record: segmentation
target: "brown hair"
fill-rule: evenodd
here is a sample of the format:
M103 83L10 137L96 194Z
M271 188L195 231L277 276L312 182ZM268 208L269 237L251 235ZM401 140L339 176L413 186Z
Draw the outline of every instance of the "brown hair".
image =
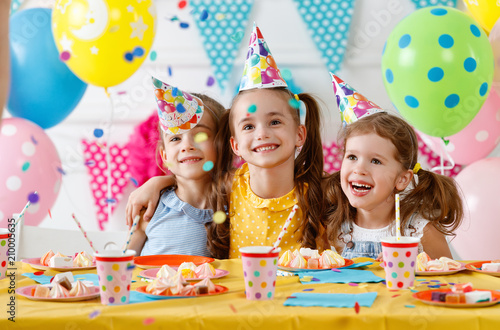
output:
M299 206L303 212L304 219L299 228L303 232L299 241L304 247L317 248L317 240L321 233L324 225L324 205L322 188L323 164L323 153L320 130L320 108L314 97L306 93L302 93L297 96L305 104L306 116L305 124L307 133L305 142L300 153L295 160L294 171L294 181L297 192ZM219 161L223 168L218 173L220 179L218 192L223 200L218 201L217 208L227 205L232 183L227 181L233 170L232 166L234 155L229 143L233 128L231 124L231 108L221 118L219 131L216 137L216 142ZM229 253L230 223L227 221L220 225L213 223L208 233L209 249L214 256L227 258ZM295 96L286 88L271 88L275 92L280 93L287 102ZM290 111L297 125L300 125L300 117L299 110L290 106ZM234 98L232 109L240 96L251 91L242 91Z
M453 231L460 225L463 217L463 204L455 181L451 178L421 169L416 173L417 181L413 175L412 182L413 188L402 194L400 207L401 225L402 235L404 228L409 228L411 216L416 213L433 223L438 231L445 235L454 235ZM345 143L350 137L374 133L391 141L397 150L396 159L400 162L403 169L413 169L417 163L418 149L418 139L413 129L403 118L384 112L367 116L345 127L338 134L345 153ZM327 212L328 228L330 243L334 245L342 234L347 234L344 229L346 222L349 226L356 217L356 209L351 206L341 187L340 178L340 170L330 175L325 182L325 197L328 203Z

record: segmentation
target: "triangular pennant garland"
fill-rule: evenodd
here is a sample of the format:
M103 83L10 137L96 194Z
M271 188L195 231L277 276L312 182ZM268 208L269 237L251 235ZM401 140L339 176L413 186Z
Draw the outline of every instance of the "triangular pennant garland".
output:
M345 51L353 12L354 1L336 0L294 0L297 5L299 13L307 25L308 30L317 47L321 52L323 58L329 71L336 73L340 68Z
M227 87L227 83L245 31L248 20L248 14L250 13L254 0L241 0L236 4L230 0L221 0L217 1L207 0L193 0L189 3L194 9L195 20L201 35L204 47L213 68L216 80L223 91Z

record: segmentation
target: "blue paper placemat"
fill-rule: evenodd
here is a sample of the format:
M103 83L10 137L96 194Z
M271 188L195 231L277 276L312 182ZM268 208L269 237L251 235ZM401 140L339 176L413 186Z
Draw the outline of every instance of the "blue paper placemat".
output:
M54 276L40 275L34 275L34 273L23 273L22 275L31 279L41 284L49 284L51 279ZM92 281L95 286L99 286L98 278L97 274L80 274L76 275L73 275L74 279L77 280L83 280Z
M297 306L310 307L314 306L327 307L354 307L356 302L358 302L359 306L367 307L371 307L377 296L377 292L373 292L357 294L342 294L320 293L308 293L300 292L294 294L284 302L284 306Z
M322 283L357 283L376 282L380 282L385 279L377 276L371 271L367 270L347 269L342 268L335 271L329 270L331 271L304 272L298 273L301 283L305 284ZM309 278L312 277L312 280Z

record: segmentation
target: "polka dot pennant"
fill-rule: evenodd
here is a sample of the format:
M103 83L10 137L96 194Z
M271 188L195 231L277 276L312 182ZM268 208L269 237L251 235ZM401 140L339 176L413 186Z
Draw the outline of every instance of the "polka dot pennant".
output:
M99 227L102 231L105 225L108 221L107 206L108 202L107 197L107 180L108 176L106 158L106 149L101 147L97 142L90 142L82 139L82 144L84 148L84 162L94 164L93 166L87 166L87 171L90 176L90 186L94 199ZM129 153L128 148L114 144L110 147L111 165L111 209L112 213L123 195L123 191L129 182L130 175L127 160Z
M233 37L240 31L245 31L248 20L248 16L253 4L253 0L236 0L232 1L228 0L213 1L209 0L193 0L188 3L194 8L194 18L202 38L204 47L215 73L215 77L221 89L225 89L231 72L234 60L237 55L242 38L238 40ZM200 19L200 15L206 12L209 14L201 16L205 19Z
M416 7L416 9L424 8L424 7L441 5L444 6L456 7L458 1L454 0L412 0Z
M487 37L476 21L464 13L451 7L438 6L419 9L402 20L392 31L385 45L382 57L382 73L385 87L392 102L399 112L418 130L431 136L440 137L449 137L459 132L470 123L480 109L487 96L493 77L493 58L492 49Z
M349 30L353 11L354 1L334 0L294 0L298 8L299 13L307 25L308 30L317 47L321 52L323 58L329 71L336 73L340 68L346 48Z

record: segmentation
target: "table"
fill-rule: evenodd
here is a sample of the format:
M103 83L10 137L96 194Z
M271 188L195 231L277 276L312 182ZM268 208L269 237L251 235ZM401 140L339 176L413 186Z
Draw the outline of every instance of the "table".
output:
M245 298L241 259L232 260L217 260L212 264L217 268L228 270L231 274L213 282L229 287L228 293L216 296L185 299L159 300L151 302L118 306L101 306L99 298L83 302L37 302L16 295L15 323L8 321L8 303L12 294L8 294L9 279L0 280L0 329L63 329L68 330L91 329L235 329L335 329L437 329L500 329L500 304L483 308L451 308L431 306L414 299L410 290L403 290L398 292L390 291L381 283L369 283L365 286L359 287L342 284L301 284L296 276L277 278L276 299L269 301L250 301ZM353 308L288 307L282 306L287 297L306 288L313 288L315 293L360 293L377 291L378 295L371 308L361 307L358 315ZM475 288L500 290L500 278L466 270L456 274L445 276L428 276L422 278L453 282L472 282ZM33 280L19 275L25 272L37 271L28 265L18 262L16 287L36 284ZM134 273L132 289L146 284L137 277L141 269L137 268ZM379 276L384 277L384 270L375 264L367 268ZM53 275L58 272L46 271L45 275ZM410 308L404 305L415 306Z

